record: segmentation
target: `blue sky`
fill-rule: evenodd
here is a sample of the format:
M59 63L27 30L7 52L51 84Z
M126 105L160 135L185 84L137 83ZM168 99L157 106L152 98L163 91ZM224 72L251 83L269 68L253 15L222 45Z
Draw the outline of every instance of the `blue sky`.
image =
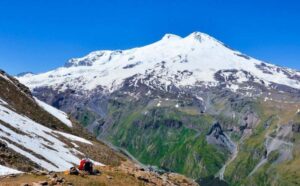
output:
M94 50L107 49L124 49L148 44L158 40L166 33L170 33L185 36L194 31L199 31L207 33L222 41L228 45L249 55L265 61L284 66L300 69L300 1L294 0L283 1L279 0L251 0L246 1L234 0L149 0L105 0L21 0L0 0L0 68L12 74L27 71L36 72L43 72L63 65L69 58L82 56Z

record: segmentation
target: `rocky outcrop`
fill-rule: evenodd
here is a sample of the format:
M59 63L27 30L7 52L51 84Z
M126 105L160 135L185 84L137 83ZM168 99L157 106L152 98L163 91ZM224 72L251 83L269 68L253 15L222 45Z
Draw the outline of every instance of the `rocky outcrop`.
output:
M235 145L231 140L224 132L219 122L215 122L217 123L213 124L209 132L207 133L206 138L206 139L208 143L216 145L224 148L231 152L233 152L235 149Z

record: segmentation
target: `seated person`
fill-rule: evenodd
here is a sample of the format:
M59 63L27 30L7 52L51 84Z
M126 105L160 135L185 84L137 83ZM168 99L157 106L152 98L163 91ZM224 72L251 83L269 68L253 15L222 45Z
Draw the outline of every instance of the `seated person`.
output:
M92 161L87 158L85 158L81 160L80 163L79 167L78 168L79 170L88 172L90 174L94 174L93 169L93 165Z

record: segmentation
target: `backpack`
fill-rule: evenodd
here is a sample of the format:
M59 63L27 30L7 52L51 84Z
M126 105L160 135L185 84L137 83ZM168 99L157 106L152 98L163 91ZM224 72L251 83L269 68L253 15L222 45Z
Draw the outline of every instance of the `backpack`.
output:
M80 172L76 169L78 168L72 167L71 166L69 173L71 175L78 175L79 173Z
M92 162L88 161L86 161L84 165L84 171L86 171L90 173L93 173L93 166Z

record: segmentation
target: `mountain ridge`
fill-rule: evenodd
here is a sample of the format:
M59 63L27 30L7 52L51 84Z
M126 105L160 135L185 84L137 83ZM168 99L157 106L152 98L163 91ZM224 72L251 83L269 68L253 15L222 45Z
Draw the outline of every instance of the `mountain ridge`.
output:
M238 84L250 81L270 88L274 84L287 86L296 89L300 89L300 72L287 68L280 67L257 60L234 50L229 49L221 42L206 34L198 32L194 32L186 37L182 38L178 36L167 34L160 40L152 44L142 47L135 48L127 50L104 50L92 52L81 58L74 58L68 61L65 66L49 72L36 75L29 75L18 77L20 81L27 85L32 89L36 86L53 86L60 89L65 89L69 87L75 89L81 89L89 91L99 86L111 92L121 87L125 80L131 77L135 76L136 82L140 80L147 84L157 86L163 86L167 87L171 84L178 87L202 85L215 86L221 82L218 77L222 78L228 85L229 89L234 90ZM155 83L152 77L159 78L159 82Z

